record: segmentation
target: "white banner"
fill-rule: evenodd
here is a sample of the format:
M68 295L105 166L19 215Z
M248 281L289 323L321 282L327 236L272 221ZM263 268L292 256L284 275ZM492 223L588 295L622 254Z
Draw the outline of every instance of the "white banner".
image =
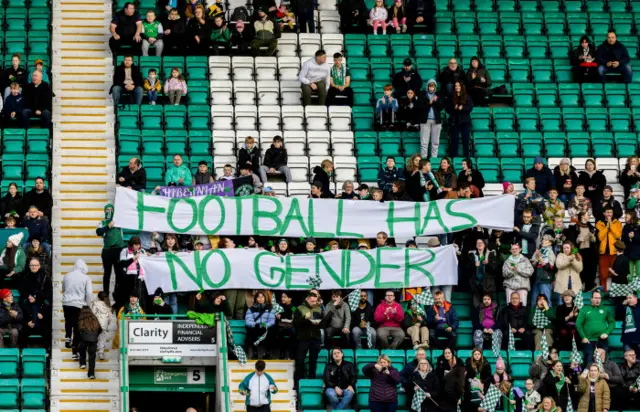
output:
M280 256L267 251L255 249L216 249L199 252L165 253L139 258L148 292L152 294L157 288L161 288L165 293L225 289L272 289L299 290L310 289L312 281L319 279L321 289L363 288L368 289L416 287L438 285L457 285L457 260L455 248L450 245L431 249L399 248L379 248L371 250L341 250L315 254L303 254Z
M375 238L378 232L384 231L391 237L409 237L457 232L477 226L501 230L513 230L515 197L510 195L458 200L440 200L428 202L385 202L350 200L282 198L258 196L240 197L201 196L184 198L168 198L146 194L117 186L114 221L116 226L126 229L200 235L249 235L289 237L342 238Z

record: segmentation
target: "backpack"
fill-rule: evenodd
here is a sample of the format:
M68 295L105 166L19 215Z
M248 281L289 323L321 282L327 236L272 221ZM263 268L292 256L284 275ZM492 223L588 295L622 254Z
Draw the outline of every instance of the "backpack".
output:
M233 22L242 21L247 22L245 21L249 21L249 14L247 8L243 6L239 6L234 9L230 19Z

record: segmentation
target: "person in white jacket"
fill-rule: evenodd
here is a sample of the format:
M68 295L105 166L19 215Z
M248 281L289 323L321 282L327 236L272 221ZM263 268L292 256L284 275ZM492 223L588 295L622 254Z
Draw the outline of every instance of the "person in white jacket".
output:
M99 359L104 359L104 351L106 347L106 343L107 333L111 324L113 316L108 294L102 291L98 293L97 299L92 302L90 306L91 310L98 320L102 329L102 331L98 338L98 350L97 354Z
M507 260L503 263L503 286L505 287L507 299L510 299L511 293L515 292L519 294L523 306L526 306L528 293L531 290L530 279L534 271L533 267L529 259L525 256L521 254L522 249L520 245L516 243L511 246L511 254Z
M62 303L65 320L65 348L72 348L73 359L78 359L78 352L79 334L77 330L78 324L78 318L82 307L89 305L93 299L91 278L87 275L89 266L81 259L77 259L72 270L64 276L62 285L63 291Z

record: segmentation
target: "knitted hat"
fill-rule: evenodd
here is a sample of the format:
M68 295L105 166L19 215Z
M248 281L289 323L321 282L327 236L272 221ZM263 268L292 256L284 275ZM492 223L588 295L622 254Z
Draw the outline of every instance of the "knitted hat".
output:
M313 243L311 244L315 245L317 244L316 240L313 237L309 237L305 239L305 244L308 243Z
M5 299L12 294L10 290L8 289L1 289L0 292L0 300L4 300Z
M544 159L542 157L538 156L539 157L535 157L534 162L534 164L544 164Z
M503 189L503 193L506 193L508 188L511 184L510 182L504 182L502 183Z
M36 59L34 63L34 65L36 65L40 64L44 65L44 63L42 59Z
M501 369L499 368L505 369L505 365L504 361L500 356L496 361L496 369Z
M16 247L20 245L24 236L23 232L19 232L21 233L18 233L9 237L8 240Z

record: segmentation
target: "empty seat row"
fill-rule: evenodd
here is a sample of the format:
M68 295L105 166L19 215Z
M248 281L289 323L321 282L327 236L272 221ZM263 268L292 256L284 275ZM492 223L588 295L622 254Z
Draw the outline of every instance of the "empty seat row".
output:
M209 130L209 122L210 110L208 105L190 105L188 108L183 105L175 105L163 107L159 105L127 105L117 111L117 122L118 128L150 130L160 130L164 129L173 130L183 130L188 126L190 130Z

